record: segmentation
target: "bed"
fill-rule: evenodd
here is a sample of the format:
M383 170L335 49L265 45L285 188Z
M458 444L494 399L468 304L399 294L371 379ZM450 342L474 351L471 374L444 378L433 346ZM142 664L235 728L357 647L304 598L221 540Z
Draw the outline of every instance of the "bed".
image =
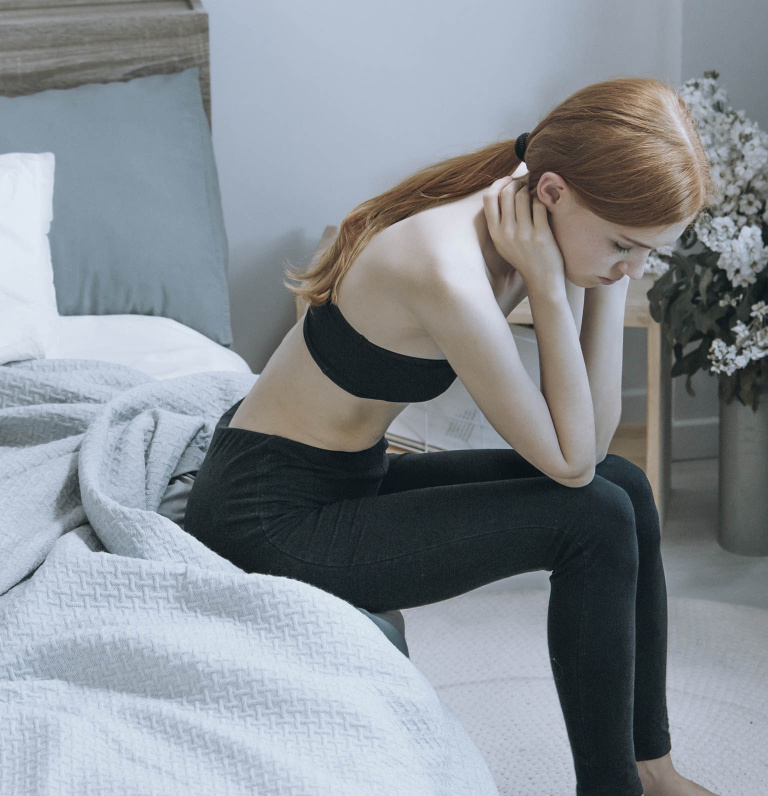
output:
M374 615L298 580L243 572L182 530L185 499L219 417L259 378L232 348L228 288L228 249L212 143L207 14L198 0L34 0L5 0L0 20L0 423L0 793L273 794L497 794L491 772L461 723L410 659L396 615Z

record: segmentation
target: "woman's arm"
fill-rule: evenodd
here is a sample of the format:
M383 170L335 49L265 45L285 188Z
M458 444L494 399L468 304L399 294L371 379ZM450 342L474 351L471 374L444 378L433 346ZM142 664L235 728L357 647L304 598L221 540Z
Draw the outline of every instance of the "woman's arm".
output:
M566 279L565 283L567 299L576 323L577 333L580 333L582 323L585 295L585 288L577 286Z
M620 420L622 407L621 400L624 317L627 292L630 280L627 275L615 284L585 289L584 305L580 341L588 376L593 405L596 442L596 463L601 462L605 457Z

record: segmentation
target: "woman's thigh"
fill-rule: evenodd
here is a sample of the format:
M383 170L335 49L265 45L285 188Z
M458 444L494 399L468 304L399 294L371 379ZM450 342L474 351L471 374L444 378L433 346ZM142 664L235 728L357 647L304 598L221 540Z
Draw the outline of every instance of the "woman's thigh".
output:
M486 448L439 451L420 453L386 454L389 460L388 471L380 485L379 494L384 494L437 485L484 482L520 478L545 477L544 473L525 460L517 451L507 448ZM627 491L633 499L646 497L650 491L650 485L642 469L623 457L609 453L596 467L596 474L621 486Z
M497 580L528 571L551 570L587 547L604 546L609 553L597 553L617 572L636 567L637 551L632 503L624 489L597 475L590 484L579 488L566 487L543 475L532 475L529 464L507 455L501 471L492 466L465 470L463 478L484 476L485 480L462 481L448 458L434 454L435 469L413 462L421 480L413 474L412 488L328 503L270 528L259 553L258 571L304 580L372 612L414 607L449 598ZM480 458L463 456L468 461L480 462Z
M470 449L441 451L422 453L387 454L389 461L388 470L380 485L379 495L439 485L482 482L546 476L514 450L508 449ZM595 474L625 489L632 502L637 520L636 527L641 543L656 543L660 541L659 518L651 485L643 469L626 458L609 453L596 467Z
M385 494L432 486L493 481L519 478L544 477L544 473L533 466L513 449L484 448L437 451L418 453L386 454L389 461L388 470L380 485L379 494Z

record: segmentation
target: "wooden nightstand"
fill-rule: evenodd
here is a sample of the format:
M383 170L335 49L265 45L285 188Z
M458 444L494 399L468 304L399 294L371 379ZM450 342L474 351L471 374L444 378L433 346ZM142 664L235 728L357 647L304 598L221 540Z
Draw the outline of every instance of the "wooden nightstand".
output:
M661 523L663 527L671 474L671 352L663 345L660 325L651 317L646 296L653 284L654 278L649 275L640 280L632 280L628 289L624 327L644 327L647 331L647 407L645 423L620 423L608 451L634 462L643 469L652 487ZM509 323L534 326L527 297L506 317ZM327 226L315 251L312 262L336 238L337 226ZM297 320L303 317L307 304L297 296L296 303ZM389 452L400 452L405 449L390 444Z

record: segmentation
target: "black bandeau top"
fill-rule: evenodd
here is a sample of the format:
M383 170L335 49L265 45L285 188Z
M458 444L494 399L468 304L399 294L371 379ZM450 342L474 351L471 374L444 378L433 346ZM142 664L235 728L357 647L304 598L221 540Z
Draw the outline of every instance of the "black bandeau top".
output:
M352 327L329 297L324 305L308 307L303 324L304 339L311 355L325 375L346 391L358 397L405 403L428 401L446 391L457 377L447 360L414 357L398 353L374 344Z

